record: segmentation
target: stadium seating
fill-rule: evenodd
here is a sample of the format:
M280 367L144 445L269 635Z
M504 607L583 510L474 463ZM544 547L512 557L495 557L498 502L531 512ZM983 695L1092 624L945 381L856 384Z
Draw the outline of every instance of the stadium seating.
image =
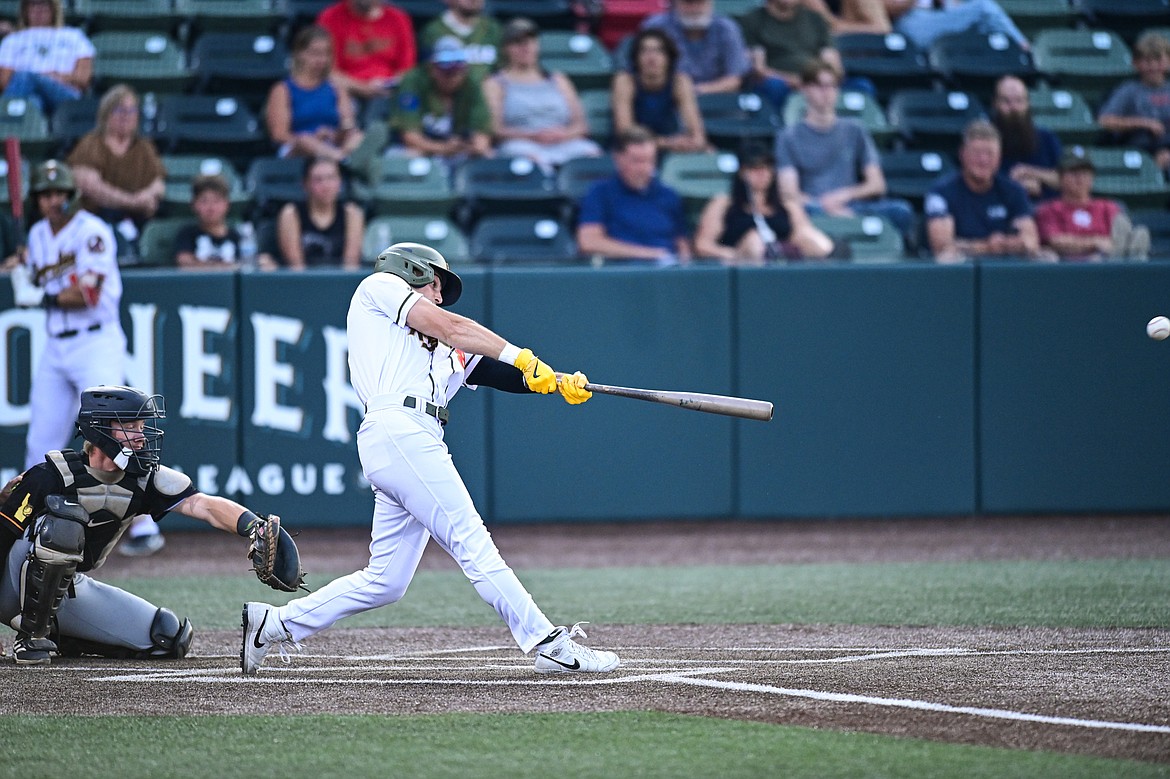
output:
M770 144L783 123L770 102L753 93L712 93L698 96L697 101L709 141L718 148L727 151L736 151L747 142L758 141Z
M34 161L41 161L56 150L57 142L50 132L48 120L36 101L23 98L0 98L0 137L14 137L20 140L22 156Z
M1083 96L1074 90L1064 89L1053 89L1044 84L1037 88L1028 91L1032 115L1036 124L1054 132L1064 144L1092 144L1101 133L1101 129Z
M566 225L552 218L537 216L500 216L485 217L477 223L470 240L472 258L478 262L498 265L566 263L577 262L578 256L575 239Z
M381 251L391 244L403 241L412 241L426 244L436 249L451 263L467 262L471 257L467 239L449 219L423 216L378 216L368 222L363 238L362 259L368 263L374 262Z
M1170 203L1170 185L1150 154L1137 149L1089 147L1085 150L1096 169L1093 192L1100 196L1112 197L1122 201L1130 208L1167 207Z
M943 176L955 170L957 166L955 159L948 153L912 150L893 150L883 152L881 156L881 165L886 182L889 196L903 198L911 202L917 211L921 211L923 199L931 187Z
M178 232L183 226L193 221L193 216L177 216L173 217L159 217L152 219L146 223L139 238L138 255L135 267L171 267L175 265L174 243Z
M852 261L856 263L886 263L904 260L904 244L902 236L894 225L881 216L834 216L819 214L811 217L813 224L835 240L844 240L849 244L852 254Z
M272 153L272 145L254 113L241 101L233 97L206 95L171 95L161 101L155 128L155 141L163 151L173 154L196 154L225 157L242 170L254 156Z
M1095 27L1114 31L1131 46L1138 35L1150 26L1153 20L1163 24L1170 20L1170 0L1077 0L1078 6L1082 14L1088 17L1089 22Z
M879 94L888 94L897 89L914 88L928 88L934 85L937 77L929 62L927 53L919 49L902 35L895 33L885 35L864 33L852 33L836 36L835 44L840 53L846 73L851 76L868 78L875 86Z
M881 105L870 95L860 91L844 90L839 95L836 106L838 116L858 121L865 127L879 147L888 147L899 135L898 129L891 126ZM802 93L794 92L788 98L784 107L784 126L790 126L798 123L804 116L806 104Z
M193 74L189 71L185 54L178 42L170 36L156 32L132 32L119 30L96 33L92 38L96 53L94 59L94 73L97 90L102 91L119 82L128 83L140 92L178 93L184 91L193 79Z
M302 182L304 170L305 160L293 158L257 157L252 161L245 175L246 189L251 195L254 203L252 218L262 220L273 217L286 202L303 202L306 196Z
M557 217L563 211L564 199L556 189L554 178L526 158L492 158L469 160L460 165L454 175L454 191L460 201L457 205L456 222L469 233L477 220L486 215L507 215L528 214Z
M576 203L588 190L597 181L611 177L615 171L612 158L608 155L601 157L589 157L572 159L563 164L557 172L556 177L557 190L571 203Z
M573 0L491 0L488 11L499 20L506 21L517 16L523 16L532 19L541 30L574 30L578 21Z
M589 34L558 30L543 31L540 36L540 60L542 67L551 72L563 72L573 83L578 91L608 88L613 75L614 65L612 56L598 38Z
M1031 39L1041 30L1050 28L1055 29L1072 27L1078 21L1078 15L1070 0L998 0L998 4L1006 12L1021 31Z
M1155 260L1170 260L1170 209L1164 208L1152 208L1132 209L1129 214L1135 225L1144 225L1148 227L1151 235L1151 244L1150 257Z
M604 146L607 144L612 134L612 103L610 91L606 89L591 89L579 93L580 102L588 125L590 137Z
M990 102L996 82L1005 75L1013 75L1030 84L1035 82L1038 74L1030 55L1015 41L1003 33L981 34L966 32L939 38L931 47L927 56L933 69L942 74L951 88L972 92L985 101Z
M289 10L283 0L175 0L175 7L190 23L195 37L212 31L229 32L245 32L257 35L277 35L288 20Z
M205 94L230 94L239 98L254 111L259 112L272 85L287 75L289 51L282 40L267 33L257 34L246 32L206 32L197 39L192 48L190 66L194 74L196 91Z
M67 16L73 23L85 27L91 35L106 31L131 32L138 31L160 33L166 35L176 34L185 15L175 8L171 0L73 0L71 4L67 2L62 4L68 9Z
M57 106L50 121L51 132L57 142L54 154L64 158L82 136L95 129L97 108L101 98L95 96L86 96L76 100L63 102Z
M368 196L373 213L377 215L425 215L433 217L447 217L456 199L450 183L447 167L426 157L384 157L379 164L379 170Z
M1108 92L1123 80L1132 77L1133 70L1131 53L1127 45L1117 33L1107 30L1079 29L1075 30L1045 29L1038 34L1033 47L1033 57L1037 68L1055 85L1079 91L1091 105L1098 106Z
M738 169L738 161L735 155L727 152L713 153L685 153L671 154L663 160L660 176L662 182L676 190L682 198L688 214L692 220L696 218L708 200L715 195L729 193L732 180Z
M930 149L952 149L956 147L958 138L968 123L975 119L987 117L983 105L974 94L956 90L947 92L918 89L897 90L890 99L888 110L889 122L899 129L905 142L913 148Z

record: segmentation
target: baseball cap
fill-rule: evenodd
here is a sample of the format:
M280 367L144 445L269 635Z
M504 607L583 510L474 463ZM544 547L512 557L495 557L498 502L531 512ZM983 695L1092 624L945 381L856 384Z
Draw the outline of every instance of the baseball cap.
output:
M502 40L504 44L512 43L530 37L535 37L539 35L539 28L532 20L525 17L516 17L507 23L502 34Z
M467 63L467 52L459 40L452 36L445 36L436 41L431 51L430 62L439 65L454 65Z
M1081 149L1072 149L1064 152L1058 166L1058 171L1063 172L1075 170L1086 170L1095 171L1095 166L1091 160Z

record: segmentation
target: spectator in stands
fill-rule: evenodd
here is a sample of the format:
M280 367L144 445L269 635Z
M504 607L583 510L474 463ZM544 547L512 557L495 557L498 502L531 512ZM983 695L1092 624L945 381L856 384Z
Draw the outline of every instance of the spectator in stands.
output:
M690 261L689 229L681 197L657 178L657 146L654 135L645 128L634 126L616 134L613 150L616 175L593 184L580 201L576 239L580 253L624 260L649 261L658 266L670 266Z
M831 63L841 74L845 73L840 54L834 47L829 23L814 11L801 4L801 0L765 0L763 5L739 18L739 22L751 54L753 70L749 81L755 91L770 100L778 109L782 108L792 89L800 87L800 74L807 63L815 58ZM875 94L874 86L868 79L856 78L845 81L848 88Z
M387 96L404 73L416 64L415 35L411 18L399 8L382 0L340 0L321 11L316 23L330 32L333 39L334 69L335 79L352 94L362 99Z
M786 203L809 213L847 216L854 215L875 215L885 217L910 241L915 237L915 222L913 207L905 200L885 197L887 190L878 152L871 135L858 121L839 117L836 111L840 82L839 71L829 62L815 59L805 65L801 74L802 92L808 110L800 122L783 130L777 137L776 156L779 166L779 186Z
M113 225L119 241L119 255L125 258L137 250L137 240L143 226L157 211L165 191L166 170L153 142L139 135L139 98L134 89L124 83L110 88L102 98L97 109L96 128L82 137L70 154L67 161L74 173L82 207Z
M832 239L814 226L799 203L785 203L781 201L776 178L776 159L765 146L751 146L740 152L738 172L732 181L730 194L715 195L704 207L695 236L695 253L700 257L721 259L728 264L762 265L769 260L812 258L820 259L833 255L836 247ZM842 253L844 245L836 252Z
M1056 252L1062 260L1085 261L1100 261L1108 258L1147 260L1151 243L1149 231L1145 226L1134 226L1116 201L1091 197L1095 170L1092 162L1085 154L1071 151L1064 154L1059 165L1059 198L1046 201L1036 209L1036 218L1041 244Z
M0 41L0 87L5 98L23 97L37 100L47 114L51 114L60 103L77 99L90 88L93 74L94 45L79 28L65 26L60 0L21 0L19 7L19 27Z
M965 129L960 150L960 170L942 178L927 194L924 205L929 245L939 263L953 263L976 257L1021 257L1040 260L1056 260L1055 253L1040 246L1032 205L1024 188L999 172L1001 149L999 133L989 121L979 119L971 122Z
M829 24L834 35L861 33L870 34L886 34L892 31L892 25L883 0L801 0L804 5L821 15Z
M341 266L347 269L360 268L362 242L365 224L363 212L357 204L341 198L342 178L340 167L335 160L324 158L306 159L303 183L306 196L303 201L286 203L277 215L278 246L284 267L297 270L313 267Z
M290 76L275 83L270 90L266 104L266 123L270 138L279 146L278 157L325 157L339 161L346 159L360 144L365 135L356 126L354 106L345 87L338 84L329 76L332 66L332 37L324 28L313 25L300 29L293 42Z
M192 183L192 195L191 208L197 220L180 228L174 241L174 254L177 267L192 270L216 270L233 269L240 266L241 254L241 237L236 228L228 223L227 218L230 206L230 186L228 181L221 173L197 176ZM271 270L276 266L270 255L264 254L258 260L258 267Z
M602 155L602 149L588 137L588 125L575 87L563 73L547 73L539 64L539 31L535 23L525 17L518 17L508 22L503 35L503 68L483 84L484 94L492 114L493 133L498 142L497 154L509 157L528 157L546 169L561 165L569 159Z
M697 94L738 92L741 88L744 78L751 70L751 64L740 28L729 16L714 13L714 0L672 0L670 11L649 16L642 24L643 29L661 29L671 37L679 53L678 70L692 79Z
M1002 33L1016 42L1025 50L1030 50L1030 43L1009 16L995 0L888 0L884 0L888 15L893 22L894 30L904 36L921 49L927 49L939 38L972 30L983 34Z
M630 48L629 70L616 72L611 85L614 135L628 131L636 125L650 131L661 151L690 152L706 150L708 146L704 127L697 103L694 85L690 77L678 70L679 52L672 39L661 29L642 29L634 36Z
M439 157L454 165L467 158L491 156L492 116L484 95L481 82L469 75L466 53L457 39L448 36L437 41L426 64L418 66L406 74L398 89L390 121L391 127L399 133L405 152L409 154ZM399 149L392 149L390 153L400 153Z
M446 0L448 10L425 25L420 36L420 44L424 50L431 50L439 39L450 36L457 38L466 50L470 75L483 81L498 67L503 36L503 30L498 20L484 12L485 0Z
M1170 69L1170 40L1157 32L1147 31L1138 37L1133 47L1134 63L1139 79L1126 81L1116 88L1100 109L1099 122L1102 127L1114 135L1114 140L1130 145L1137 145L1153 154L1159 166L1165 171L1170 172L1170 85L1167 81L1167 74Z
M992 120L1000 133L1003 147L1000 171L1022 186L1033 200L1044 199L1054 196L1058 185L1056 168L1061 158L1062 147L1058 137L1052 132L1034 124L1027 87L1018 77L1008 75L1001 78L996 84L993 102Z

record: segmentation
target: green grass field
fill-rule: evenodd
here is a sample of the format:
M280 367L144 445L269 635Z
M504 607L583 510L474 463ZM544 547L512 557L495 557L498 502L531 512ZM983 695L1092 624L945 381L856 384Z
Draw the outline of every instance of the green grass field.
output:
M1170 776L1170 765L946 744L909 739L648 712L536 715L181 717L52 717L19 715L19 702L9 700L0 721L0 776L188 777L475 777L479 776L690 777L1139 777ZM1101 561L1083 562L1007 562L657 567L521 572L525 582L551 617L589 619L598 624L846 624L1135 628L1170 626L1170 560ZM349 626L495 625L499 622L458 572L421 572L402 603L352 619ZM236 629L240 602L265 596L249 575L207 579L127 579L114 582L189 616L202 629ZM328 575L315 575L309 585L325 583ZM4 673L38 672L6 666Z

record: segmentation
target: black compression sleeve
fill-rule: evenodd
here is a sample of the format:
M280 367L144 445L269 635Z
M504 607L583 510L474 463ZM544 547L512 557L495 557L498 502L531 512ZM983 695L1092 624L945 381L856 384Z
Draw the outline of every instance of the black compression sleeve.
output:
M466 377L466 383L471 385L484 386L503 391L515 393L525 393L529 391L523 380L523 372L511 365L483 355L470 374Z

